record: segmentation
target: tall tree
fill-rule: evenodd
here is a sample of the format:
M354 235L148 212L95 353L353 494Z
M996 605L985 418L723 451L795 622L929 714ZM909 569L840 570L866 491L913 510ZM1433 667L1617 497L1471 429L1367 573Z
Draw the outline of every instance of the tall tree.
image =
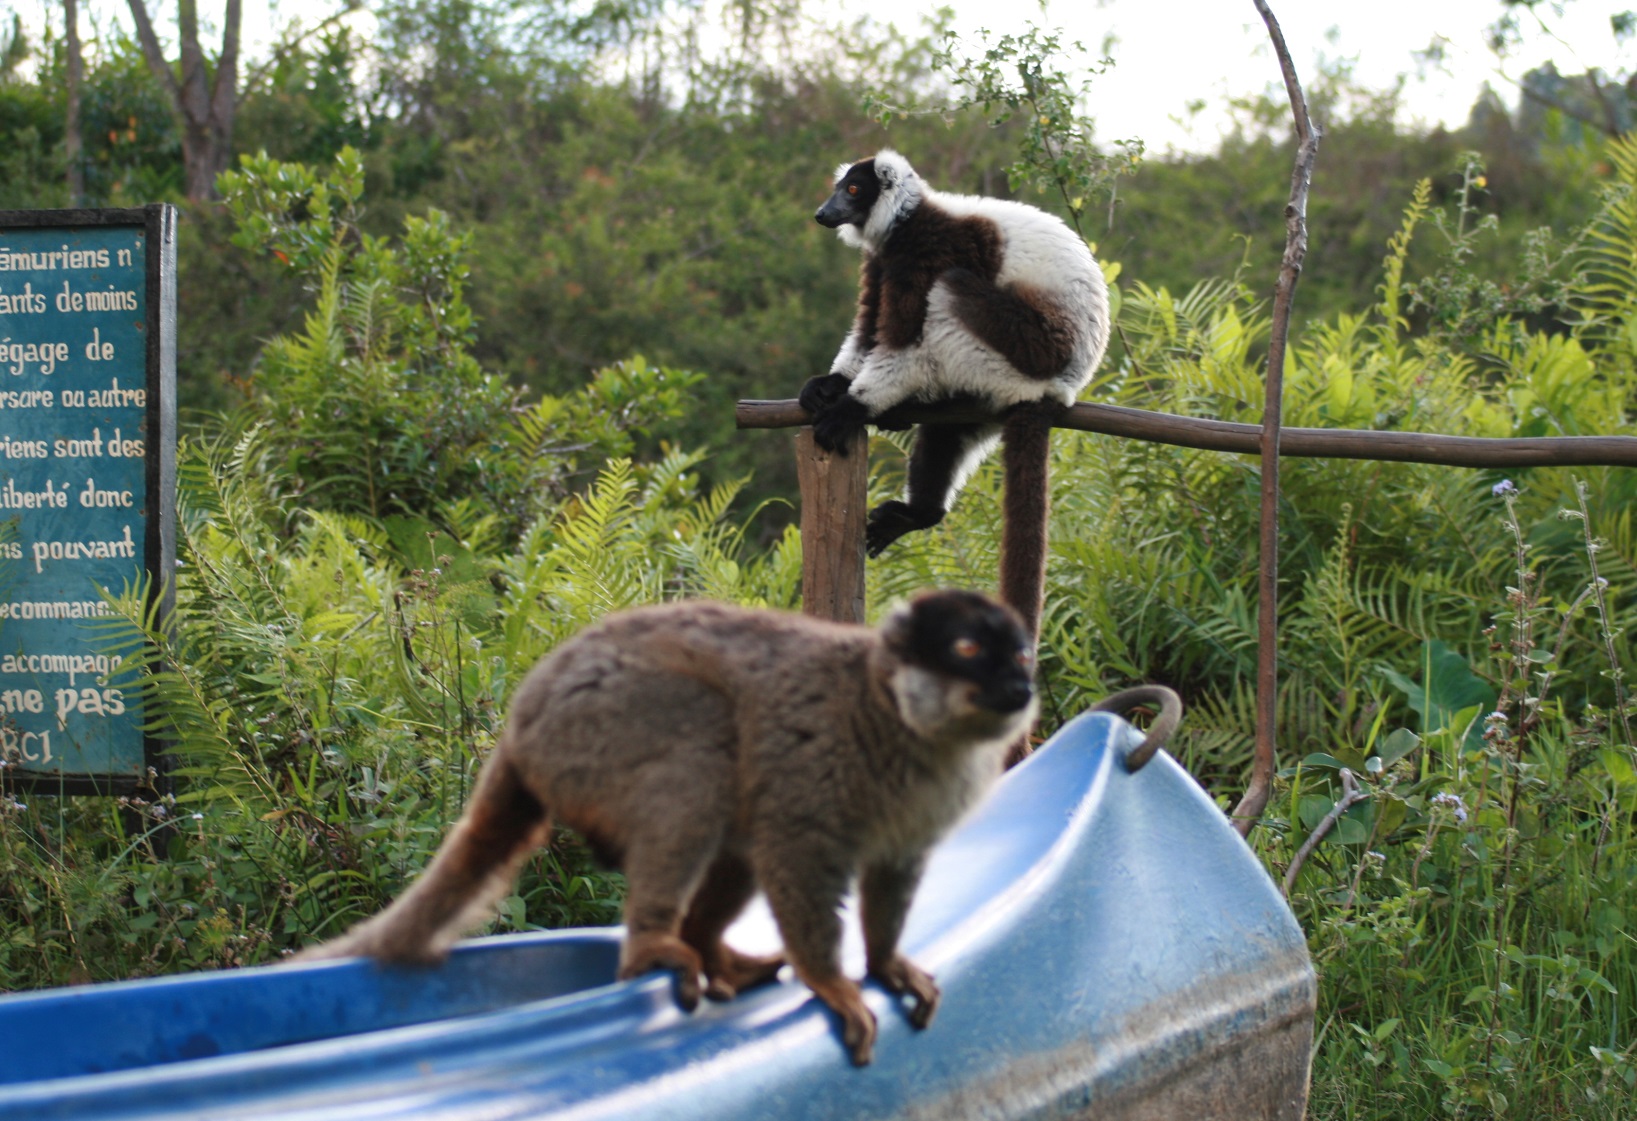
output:
M78 0L64 0L66 64L66 113L64 147L69 199L69 205L75 207L83 206L85 198L85 175L81 121L81 95L84 79L83 53L78 31Z
M215 176L229 166L234 119L236 112L242 0L227 0L221 49L213 74L200 42L197 0L179 0L180 78L167 61L144 0L128 0L144 56L155 78L166 91L183 133L184 181L187 198L195 201L215 197Z

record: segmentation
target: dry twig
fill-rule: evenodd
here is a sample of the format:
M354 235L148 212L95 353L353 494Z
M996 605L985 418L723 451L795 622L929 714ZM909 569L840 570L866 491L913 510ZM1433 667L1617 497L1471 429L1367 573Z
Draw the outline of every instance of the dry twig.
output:
M1339 819L1352 805L1369 797L1369 791L1360 787L1349 769L1343 768L1340 772L1343 789L1342 796L1314 829L1293 857L1283 880L1283 893L1288 900L1301 868L1308 857Z

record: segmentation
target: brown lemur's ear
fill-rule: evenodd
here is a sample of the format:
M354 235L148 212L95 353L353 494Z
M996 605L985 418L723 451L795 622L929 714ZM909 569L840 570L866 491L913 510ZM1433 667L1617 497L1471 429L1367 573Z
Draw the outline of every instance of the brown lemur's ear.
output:
M899 658L907 658L912 646L914 630L913 620L914 606L913 602L904 602L896 605L880 625L880 632L883 644L890 653Z

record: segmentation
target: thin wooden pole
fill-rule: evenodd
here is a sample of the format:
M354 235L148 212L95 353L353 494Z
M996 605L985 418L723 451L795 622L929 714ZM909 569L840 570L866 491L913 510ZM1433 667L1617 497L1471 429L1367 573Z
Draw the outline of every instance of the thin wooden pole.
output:
M861 623L865 621L865 537L867 494L867 440L856 438L845 455L826 452L815 444L810 426L797 430L796 449L801 501L800 515L803 563L802 586L803 612L813 616L837 621Z
M1275 290L1267 368L1263 422L1261 428L1261 479L1259 561L1258 653L1256 692L1256 729L1251 782L1232 815L1234 828L1246 837L1259 819L1270 798L1276 769L1278 552L1278 515L1283 366L1294 294L1307 249L1306 204L1320 136L1309 117L1306 101L1278 22L1264 0L1252 0L1266 25L1280 64L1291 105L1298 145L1289 200L1285 209L1287 241Z

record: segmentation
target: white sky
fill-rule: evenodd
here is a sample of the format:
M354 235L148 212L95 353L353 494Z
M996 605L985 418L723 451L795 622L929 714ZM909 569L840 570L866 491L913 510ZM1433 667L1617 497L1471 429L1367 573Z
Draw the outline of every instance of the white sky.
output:
M1282 86L1264 28L1251 0L1058 0L1043 12L1034 0L946 0L957 12L956 26L968 35L983 27L996 34L1021 32L1029 22L1062 27L1096 54L1111 35L1116 67L1093 84L1091 110L1103 141L1137 136L1157 155L1169 147L1208 151L1228 125L1226 99L1275 86L1282 100ZM1592 66L1629 71L1637 61L1633 45L1616 46L1608 17L1637 5L1635 0L1549 0L1541 5L1551 31L1542 30L1523 13L1524 43L1502 66L1486 46L1485 29L1504 12L1500 0L1270 0L1304 82L1310 84L1320 58L1352 61L1357 80L1369 87L1388 88L1403 74L1410 75L1403 100L1411 123L1461 125L1486 80L1509 105L1518 99L1511 81L1549 57L1567 74ZM333 0L245 0L246 48L254 58L274 28L296 15L321 16L341 6ZM913 33L939 4L930 0L841 0L840 11L870 15ZM37 30L47 19L61 27L60 0L0 0L0 14L13 7ZM123 0L81 0L89 22L130 21ZM1413 54L1436 40L1445 43L1443 68L1420 75ZM174 27L174 2L151 0L162 32ZM203 0L202 17L220 16L221 0ZM1186 125L1188 103L1201 99L1207 108Z
M1062 27L1096 55L1106 35L1114 36L1114 69L1093 83L1091 108L1101 141L1138 136L1155 154L1169 147L1211 150L1227 124L1226 99L1274 87L1283 103L1283 85L1265 27L1251 0L1058 0L1042 12L1031 0L954 0L958 29L967 34L983 27L996 34L1021 31L1027 23ZM1637 0L1567 0L1560 15L1541 5L1556 40L1523 15L1524 44L1501 65L1488 48L1486 31L1505 11L1498 0L1269 0L1305 87L1311 83L1319 58L1353 61L1355 78L1370 88L1390 88L1401 74L1410 75L1403 99L1408 121L1462 125L1486 80L1510 106L1518 101L1514 81L1545 59L1555 59L1561 73L1579 73L1591 65L1611 70L1632 66L1637 57L1631 46L1617 47L1610 29L1610 15L1637 7ZM921 0L849 0L862 9L907 28L937 5ZM1435 39L1445 43L1444 69L1418 77L1414 51L1424 51ZM1185 128L1188 102L1204 99L1207 109Z

